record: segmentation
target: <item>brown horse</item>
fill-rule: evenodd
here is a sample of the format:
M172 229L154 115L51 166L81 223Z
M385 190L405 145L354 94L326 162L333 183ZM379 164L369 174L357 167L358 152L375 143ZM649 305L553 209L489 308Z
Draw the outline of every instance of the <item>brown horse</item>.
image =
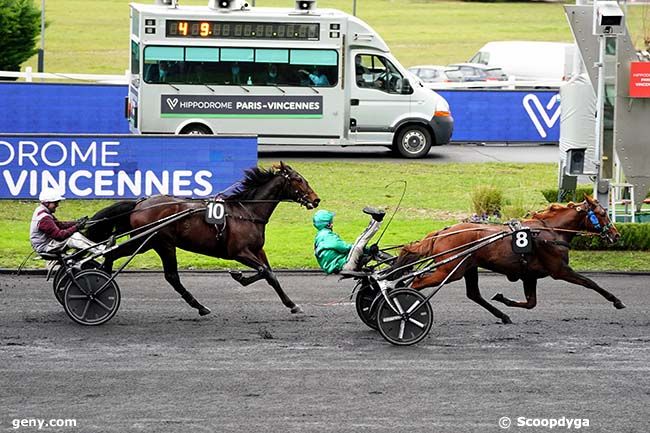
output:
M241 272L230 272L234 279L245 286L264 278L275 290L283 303L293 313L303 312L284 292L270 266L264 250L266 224L280 201L292 201L311 209L318 206L320 199L301 175L283 162L269 170L254 168L247 170L243 182L243 191L232 196L225 202L226 224L221 234L216 226L205 222L206 203L202 201L163 196L155 196L139 201L120 201L94 215L87 234L90 239L97 242L109 237L147 226L184 211L195 212L160 229L157 233L138 253L153 249L160 257L163 265L165 278L189 305L197 309L200 315L210 314L210 310L199 303L181 283L178 272L176 248L204 255L237 261L256 270L256 274L245 278ZM113 262L119 258L131 255L145 242L144 238L123 243L113 251L105 255L104 270L111 273Z
M467 297L482 306L506 324L512 323L508 316L492 305L481 296L478 284L478 266L505 275L510 281L522 279L526 301L516 301L505 298L502 294L496 294L492 299L501 302L507 306L531 309L536 306L536 288L537 280L548 276L586 287L597 292L619 309L626 307L617 297L600 287L593 281L575 272L569 265L569 247L571 239L579 232L596 232L612 244L621 236L609 219L606 210L594 199L585 195L585 200L578 204L570 203L566 206L552 205L544 211L532 214L531 219L522 220L520 225L531 228L533 248L532 254L526 255L513 253L511 235L478 249L449 277L449 282L465 278ZM502 225L467 223L461 223L430 234L422 240L405 246L401 251L394 268L406 266L418 259L439 254L438 261L451 257L468 244L476 245L487 236L510 229ZM439 285L462 259L460 257L414 279L411 286L416 290Z

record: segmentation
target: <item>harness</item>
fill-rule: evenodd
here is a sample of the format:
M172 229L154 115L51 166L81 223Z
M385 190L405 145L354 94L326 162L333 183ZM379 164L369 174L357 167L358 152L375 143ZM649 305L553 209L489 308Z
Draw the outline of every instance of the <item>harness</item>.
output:
M226 211L225 201L216 198L216 197L206 202L206 210L205 219L206 223L213 225L217 232L216 238L221 239L225 233L228 222L228 219L232 218L238 220L251 222L257 224L261 224L265 225L268 223L268 219L259 218L255 217L251 214L250 210L245 207L242 201L236 201L231 203L237 203L249 216L235 215ZM214 208L218 206L223 206L223 209L217 210L220 214L217 219L211 214L215 213Z

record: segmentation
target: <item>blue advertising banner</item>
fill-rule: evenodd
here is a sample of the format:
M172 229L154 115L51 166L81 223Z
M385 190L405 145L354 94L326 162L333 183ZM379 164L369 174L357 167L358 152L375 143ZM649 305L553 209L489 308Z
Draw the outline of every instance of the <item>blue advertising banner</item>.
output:
M0 83L0 133L121 134L129 133L128 122L124 115L124 100L128 88L124 85L97 85L22 83ZM537 143L546 142L559 143L560 103L557 90L536 91L475 89L477 90L451 90L437 91L449 102L455 122L452 142L528 142Z
M41 190L46 187L58 188L68 198L132 198L162 194L167 194L184 197L210 197L243 177L244 170L257 165L257 139L253 137L170 136L98 135L58 136L54 135L0 135L0 198L36 198Z
M560 102L558 92L553 90L537 91L505 90L456 90L452 91L436 91L448 101L454 121L454 132L452 138L452 142L507 142L558 143L560 130Z
M130 133L128 121L125 117L125 98L128 92L127 85L75 84L41 83L0 83L0 133L38 133L51 134L55 133L68 134L126 134Z

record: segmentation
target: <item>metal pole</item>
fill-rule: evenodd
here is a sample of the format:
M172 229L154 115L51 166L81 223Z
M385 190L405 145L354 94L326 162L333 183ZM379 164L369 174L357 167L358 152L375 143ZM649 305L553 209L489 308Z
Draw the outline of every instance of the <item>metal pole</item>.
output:
M38 64L37 68L38 72L44 72L44 47L45 39L44 41L45 25L45 0L41 0L41 20L40 43L40 47L38 51Z
M357 0L353 0L353 16L356 16L356 6Z
M605 63L606 37L602 35L599 36L599 60L596 66L598 67L597 93L596 110L595 135L595 141L594 145L596 176L594 187L593 196L597 198L602 203L604 207L608 207L608 193L599 193L599 187L602 176L601 170L602 154L602 146L604 122L604 111ZM604 202L601 198L605 198Z

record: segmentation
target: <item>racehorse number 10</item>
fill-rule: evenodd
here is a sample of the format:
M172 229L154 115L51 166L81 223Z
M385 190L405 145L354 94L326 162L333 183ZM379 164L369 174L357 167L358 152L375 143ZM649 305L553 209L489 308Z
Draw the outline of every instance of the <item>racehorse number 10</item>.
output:
M207 210L205 215L205 219L206 223L211 224L223 224L225 219L225 207L224 203L220 202L212 202L207 205Z
M528 254L532 253L532 244L529 230L525 229L513 232L512 243L512 248L514 253L521 254Z

